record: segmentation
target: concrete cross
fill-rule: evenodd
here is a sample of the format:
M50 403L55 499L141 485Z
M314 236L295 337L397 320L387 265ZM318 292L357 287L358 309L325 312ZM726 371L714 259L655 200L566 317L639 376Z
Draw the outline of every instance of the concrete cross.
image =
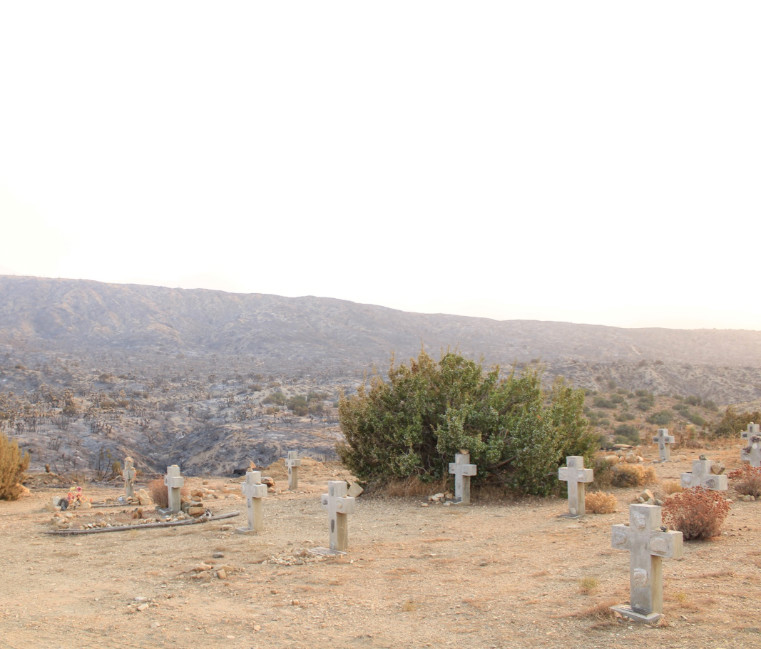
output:
M184 484L184 479L180 474L180 469L178 465L172 465L167 468L167 473L164 479L164 483L168 491L168 501L169 509L174 513L178 513L181 508L181 489Z
M692 472L681 473L681 484L683 488L701 487L709 490L724 491L728 489L727 475L714 475L711 473L712 461L707 459L699 459L692 462Z
M135 494L134 491L134 484L136 476L136 471L133 464L133 459L130 457L126 457L124 466L123 475L125 483L125 496L128 498L133 498Z
M658 443L661 462L665 462L670 460L670 445L675 443L675 438L668 434L668 429L663 428L658 430L658 434L653 439L654 442Z
M330 551L345 552L348 546L348 515L354 513L355 507L355 498L347 496L347 483L343 481L328 481L328 493L321 496L321 503L328 511L330 530Z
M241 490L246 499L248 519L248 528L238 528L239 533L252 532L259 533L263 527L263 513L262 500L267 494L267 485L261 483L261 472L257 471L247 471L245 480L241 486Z
M567 481L569 510L571 516L583 516L585 513L585 483L593 482L593 469L584 469L584 460L582 456L568 456L566 459L567 463L567 467L560 467L558 471L558 477L560 481Z
M741 461L745 462L749 462L750 466L758 468L761 467L761 434L757 435L753 434L749 438L747 447L741 450Z
M449 463L449 474L454 474L455 478L455 501L464 504L470 504L470 477L477 475L477 466L469 463L470 459L470 454L466 451L455 454L455 463Z
M632 504L629 509L630 517L630 525L620 524L612 526L612 548L630 551L630 606L622 605L611 607L615 611L635 621L651 624L657 622L663 615L662 558L678 558L682 556L683 544L683 536L681 532L664 530L661 526L661 507L647 504Z
M285 462L287 468L288 478L288 488L292 491L297 489L298 485L298 468L302 462L298 457L298 451L288 451L288 456Z
M748 426L747 430L741 432L741 439L745 440L746 442L750 443L753 436L761 436L761 425L750 422Z

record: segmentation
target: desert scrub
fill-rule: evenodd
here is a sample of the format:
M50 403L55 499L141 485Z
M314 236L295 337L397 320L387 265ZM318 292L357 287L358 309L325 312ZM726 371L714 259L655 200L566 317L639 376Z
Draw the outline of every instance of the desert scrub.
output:
M601 492L592 492L585 495L585 508L587 513L600 514L614 513L617 508L617 499L613 494Z
M720 535L722 525L728 514L730 507L729 503L721 493L704 489L700 487L694 487L668 497L663 507L663 522L671 528L682 532L684 540L705 539Z
M615 466L612 471L612 485L616 487L633 487L642 486L654 483L657 479L653 467L644 467L640 465L628 464L621 463Z
M23 491L21 484L25 472L28 467L30 459L29 454L22 454L19 449L18 444L16 440L10 441L4 434L0 433L0 500L17 500Z
M757 498L761 497L761 468L751 466L747 464L729 473L728 476L732 481L732 486L737 493L744 495L749 495Z
M603 457L595 457L592 468L593 468L593 486L598 489L603 489L612 486L613 476L613 471L615 463Z
M595 592L599 585L599 580L594 577L587 576L581 579L579 583L579 588L581 593L585 595L589 595Z
M668 480L661 483L661 489L665 495L669 495L682 492L683 488L680 482L675 480Z

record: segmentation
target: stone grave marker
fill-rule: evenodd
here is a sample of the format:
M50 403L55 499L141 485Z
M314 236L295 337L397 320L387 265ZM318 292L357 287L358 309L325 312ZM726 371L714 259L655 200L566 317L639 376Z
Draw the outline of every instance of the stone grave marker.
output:
M666 531L662 526L661 507L647 504L632 504L629 509L630 515L630 525L620 524L612 526L612 548L630 551L630 604L611 607L615 611L635 621L650 624L656 623L663 616L662 558L678 558L682 556L683 544L683 534L677 531Z
M328 512L330 531L330 553L344 553L348 546L348 515L355 512L355 498L347 496L347 483L343 481L328 481L328 493L321 496L321 502Z
M582 456L568 456L566 459L567 463L567 467L560 467L558 471L558 476L559 480L567 482L568 492L569 516L583 516L585 513L585 483L593 482L593 469L584 468L584 460Z
M692 462L692 472L681 473L681 484L683 488L702 487L709 490L724 491L728 489L727 475L715 475L711 473L712 461L707 459L699 459Z
M288 455L285 461L288 475L288 489L292 491L298 489L298 468L301 463L301 459L299 459L297 451L288 451Z
M667 433L669 429L661 428L653 439L654 442L658 443L660 458L660 462L666 462L670 460L670 446L675 443L675 438Z
M133 459L130 457L125 457L123 473L125 488L125 496L128 498L134 498L135 496L134 485L136 477L136 471L134 467Z
M741 431L741 439L745 440L746 442L750 443L753 436L761 436L761 425L752 422L749 423L746 431Z
M449 474L454 474L455 478L455 502L463 504L470 504L470 477L477 475L477 466L469 463L470 459L469 452L465 451L455 454L455 463L449 463Z
M241 490L246 499L248 519L248 528L238 528L237 531L241 533L260 532L263 528L263 505L262 500L267 494L267 485L261 482L261 471L247 471L245 480L241 486Z
M758 468L761 467L761 434L758 435L754 434L749 436L748 441L748 446L741 450L741 461L745 462L749 462L750 466Z
M167 468L167 474L165 475L164 482L168 491L168 506L172 513L179 513L181 506L181 489L184 484L184 479L180 473L180 469L178 465L172 465Z

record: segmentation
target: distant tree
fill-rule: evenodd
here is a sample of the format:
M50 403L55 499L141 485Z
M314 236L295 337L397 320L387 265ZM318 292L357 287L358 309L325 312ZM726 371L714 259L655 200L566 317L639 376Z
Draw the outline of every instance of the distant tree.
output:
M469 450L472 462L479 466L475 482L496 482L523 493L545 495L557 488L557 470L568 455L583 455L590 461L597 442L583 414L584 394L558 379L548 394L542 390L540 373L529 370L500 379L498 367L485 373L481 365L454 353L446 353L438 363L423 352L408 365L391 366L386 382L377 374L353 396L342 396L339 403L339 421L347 443L338 449L342 460L362 481L373 482L416 476L422 480L436 480L447 474L449 464L460 449Z

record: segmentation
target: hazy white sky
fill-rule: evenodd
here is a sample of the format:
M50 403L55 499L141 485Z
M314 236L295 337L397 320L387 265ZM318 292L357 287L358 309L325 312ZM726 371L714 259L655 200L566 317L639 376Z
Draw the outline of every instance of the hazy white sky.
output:
M760 2L477 1L289 2L47 2L0 0L0 273L249 292L332 297L414 311L616 325L761 329L759 254L761 225L761 13Z

